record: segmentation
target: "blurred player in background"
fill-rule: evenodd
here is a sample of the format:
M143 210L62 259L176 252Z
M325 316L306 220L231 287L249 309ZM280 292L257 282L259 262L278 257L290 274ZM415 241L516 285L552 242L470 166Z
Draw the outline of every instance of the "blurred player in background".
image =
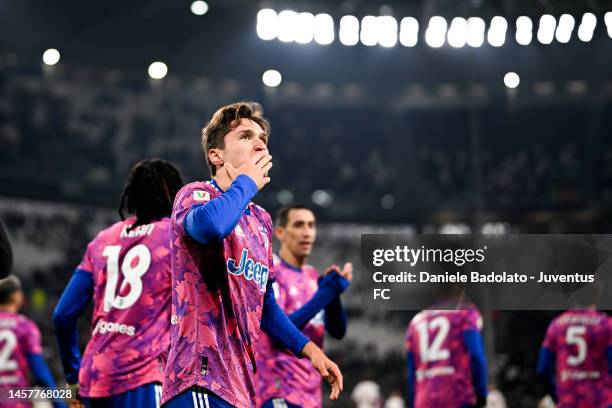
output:
M342 377L338 368L317 346L296 329L276 303L271 283L273 279L272 246L272 224L269 214L250 200L271 180L267 175L273 163L267 147L270 128L258 104L243 102L221 107L202 131L202 144L212 176L210 181L187 184L177 195L173 209L170 234L171 240L173 294L171 344L163 387L163 400L168 408L181 407L253 407L256 400L254 374L257 370L255 352L258 338L262 329L295 355L307 357L320 374L332 384L331 398L336 399L342 388Z
M479 311L474 305L462 301L463 291L458 285L440 285L438 289L442 300L417 314L412 320L406 333L406 343L408 374L408 405L415 408L436 407L460 408L469 407L482 407L486 406L487 390L487 365L481 333L482 325L482 318Z
M12 249L7 230L6 229L2 220L0 218L0 279L4 278L8 276L12 267L13 259Z
M14 274L0 280L0 388L6 389L27 388L31 386L28 380L28 370L32 373L37 383L42 386L55 388L56 384L43 358L40 332L35 323L24 316L18 313L23 303L24 296L19 279ZM0 408L12 408L31 407L30 402L0 402ZM55 407L67 407L63 402L54 402Z
M275 235L281 244L278 256L274 256L275 280L273 286L277 301L294 325L319 347L323 346L324 331L327 331L333 338L342 339L346 332L346 318L339 296L348 286L352 278L352 263L346 263L341 271L337 265L329 267L321 278L317 269L305 262L311 253L316 237L316 221L313 212L302 205L294 204L280 209L276 215ZM257 351L258 381L258 399L263 407L322 407L321 376L307 361L300 360L285 350L278 348L267 335L263 335L258 344Z
M596 310L596 302L599 292L599 287L593 284L585 286L572 296L577 308L563 313L552 321L547 330L538 361L537 371L544 381L551 396L557 403L559 408L612 408L612 320L607 314Z
M130 170L126 186L120 201L119 212L122 220L101 231L89 245L83 259L60 298L53 317L67 382L71 384L79 383L79 392L87 406L116 407L158 407L160 403L163 371L169 345L171 287L170 252L168 234L170 214L174 197L183 184L179 172L170 163L156 159L141 161ZM81 360L78 341L77 320L93 297L94 307L91 328L91 336ZM135 215L124 219L124 209Z

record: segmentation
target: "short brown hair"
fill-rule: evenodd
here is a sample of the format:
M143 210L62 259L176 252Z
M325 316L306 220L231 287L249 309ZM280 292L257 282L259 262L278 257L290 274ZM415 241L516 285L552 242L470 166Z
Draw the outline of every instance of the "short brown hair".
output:
M208 153L211 149L216 148L224 149L224 139L225 135L238 126L241 119L248 119L258 124L269 138L270 128L269 122L263 116L263 110L260 104L253 102L243 101L227 105L222 107L215 112L211 120L206 124L201 133L201 141L207 163L213 177L216 173L216 168L209 160Z

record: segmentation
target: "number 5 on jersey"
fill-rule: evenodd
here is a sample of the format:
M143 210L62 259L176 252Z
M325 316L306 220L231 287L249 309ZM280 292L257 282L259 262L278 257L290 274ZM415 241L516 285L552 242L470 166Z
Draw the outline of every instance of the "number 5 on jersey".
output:
M126 285L130 284L130 291L124 296L116 295L116 287L118 282L119 268L119 258L121 246L115 245L104 247L103 256L107 258L107 281L104 296L104 305L103 310L108 313L113 307L119 309L126 309L132 306L139 298L142 292L142 276L148 271L151 261L151 255L149 250L144 244L139 244L127 251L121 264L121 272L124 277L119 291L120 293L125 289Z

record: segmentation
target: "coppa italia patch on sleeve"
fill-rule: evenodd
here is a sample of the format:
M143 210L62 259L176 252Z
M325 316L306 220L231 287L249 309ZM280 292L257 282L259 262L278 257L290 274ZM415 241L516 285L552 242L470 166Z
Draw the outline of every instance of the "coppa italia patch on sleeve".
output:
M209 192L203 191L194 191L193 194L193 200L196 201L210 201L210 196Z

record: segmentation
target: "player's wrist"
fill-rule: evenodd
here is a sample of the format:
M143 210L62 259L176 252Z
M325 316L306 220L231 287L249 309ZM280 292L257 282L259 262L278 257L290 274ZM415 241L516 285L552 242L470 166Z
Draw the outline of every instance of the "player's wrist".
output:
M312 360L315 355L320 351L319 347L315 345L312 341L308 341L302 349L302 356L311 360Z

